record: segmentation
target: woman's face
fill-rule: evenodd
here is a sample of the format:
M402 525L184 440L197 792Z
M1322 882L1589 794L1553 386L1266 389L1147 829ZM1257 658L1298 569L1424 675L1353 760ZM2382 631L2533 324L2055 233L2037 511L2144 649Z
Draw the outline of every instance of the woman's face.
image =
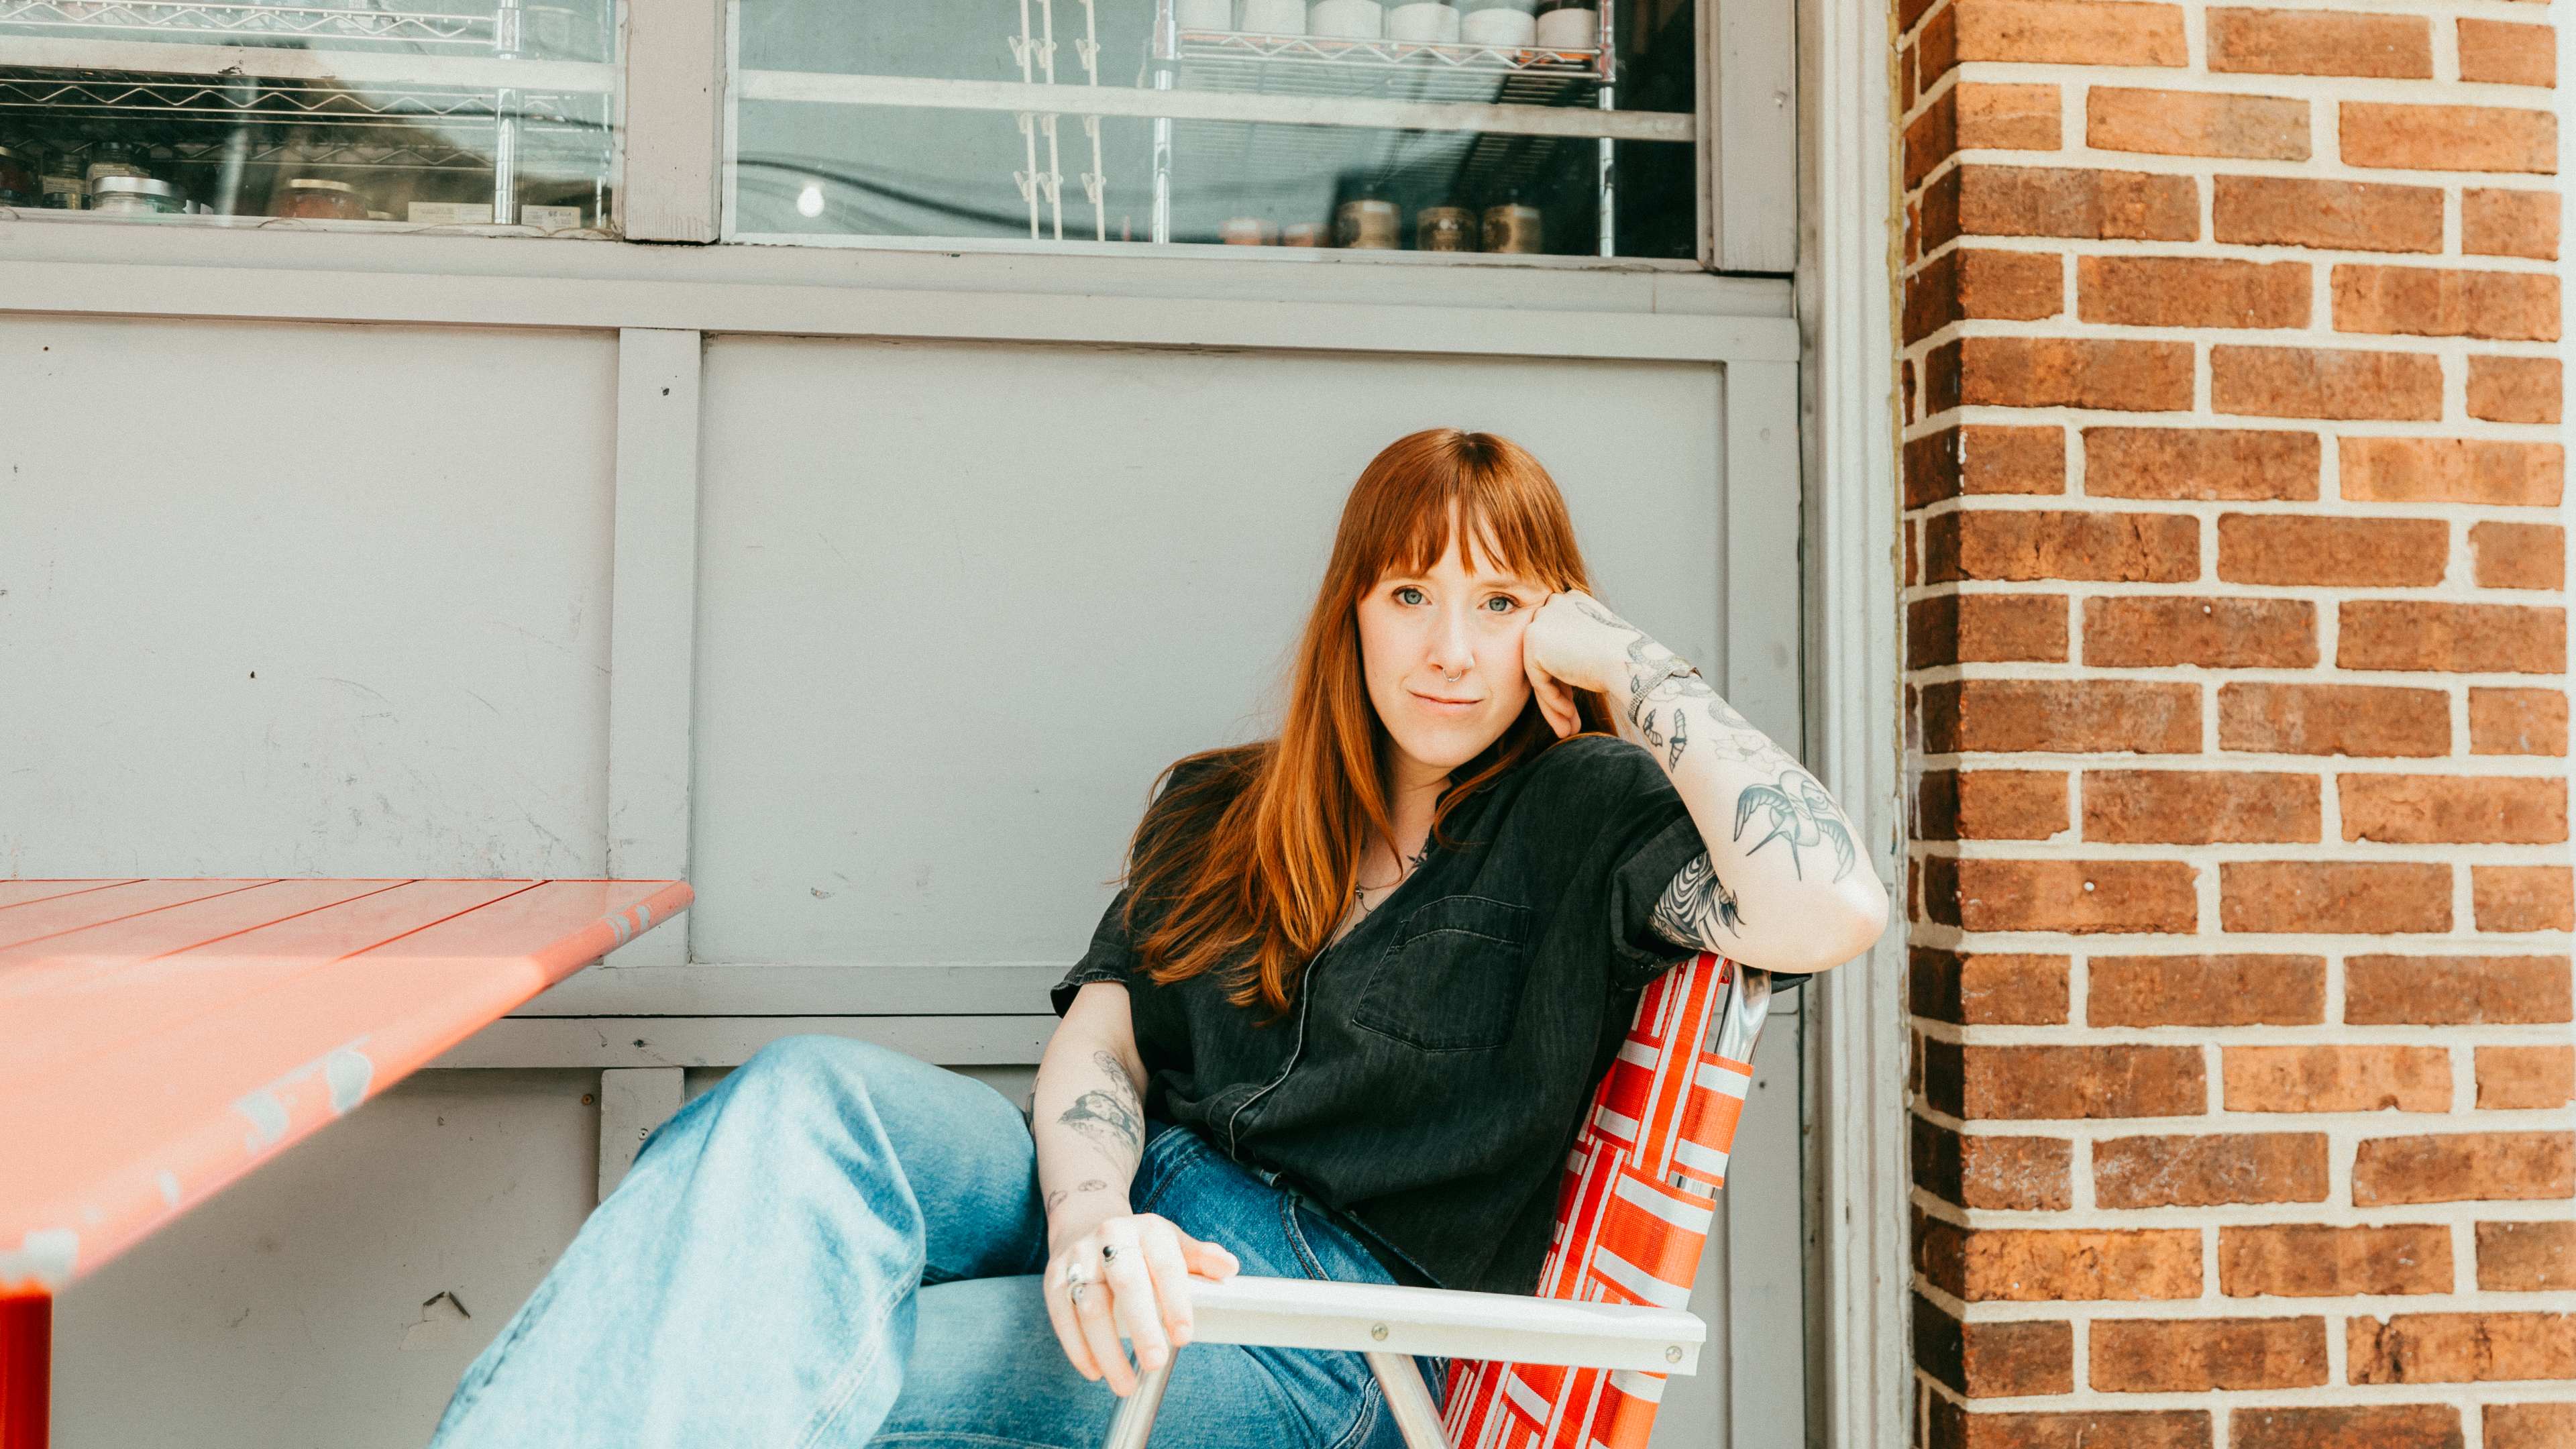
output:
M1448 551L1424 574L1389 573L1362 597L1356 609L1367 691L1398 752L1399 785L1442 777L1490 745L1521 713L1531 689L1522 661L1522 632L1549 590L1514 574L1500 573L1494 555L1480 548L1477 569L1471 570L1462 556L1463 531L1453 528Z

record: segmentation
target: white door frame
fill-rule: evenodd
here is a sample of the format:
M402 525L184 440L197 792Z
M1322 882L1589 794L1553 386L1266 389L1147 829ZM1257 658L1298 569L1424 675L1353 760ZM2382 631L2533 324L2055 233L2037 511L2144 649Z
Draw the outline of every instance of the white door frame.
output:
M1861 824L1874 862L1901 904L1871 956L1835 971L1811 988L1808 1119L1811 1250L1811 1441L1831 1449L1869 1449L1912 1443L1905 1069L1902 750L1895 456L1900 425L1891 334L1898 216L1890 134L1894 60L1886 5L1799 0L1800 242L1795 288L1802 341L1802 457L1806 497L1807 762Z

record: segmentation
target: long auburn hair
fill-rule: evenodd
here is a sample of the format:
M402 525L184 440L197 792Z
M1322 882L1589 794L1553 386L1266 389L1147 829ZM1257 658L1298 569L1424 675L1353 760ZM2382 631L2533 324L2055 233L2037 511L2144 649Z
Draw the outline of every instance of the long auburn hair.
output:
M1392 743L1365 688L1357 604L1390 572L1426 573L1446 552L1455 529L1471 568L1480 556L1553 591L1591 588L1564 501L1549 473L1526 450L1498 435L1438 427L1399 438L1368 463L1347 498L1320 590L1296 651L1278 738L1185 756L1157 777L1158 795L1130 843L1126 922L1151 980L1174 984L1241 957L1227 999L1276 1019L1288 1011L1303 965L1326 944L1348 906L1369 834L1394 842L1384 774ZM1452 808L1477 788L1558 742L1534 697L1492 745L1455 771L1435 807L1433 838L1451 845L1442 828ZM1597 693L1576 693L1584 734L1609 730L1609 702ZM1133 935L1142 902L1154 909L1141 940Z

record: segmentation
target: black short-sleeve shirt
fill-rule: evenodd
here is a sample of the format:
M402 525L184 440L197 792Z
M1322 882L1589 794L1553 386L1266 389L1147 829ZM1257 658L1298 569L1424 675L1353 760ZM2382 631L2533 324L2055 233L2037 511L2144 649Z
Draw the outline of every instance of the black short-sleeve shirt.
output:
M1083 983L1114 980L1126 986L1147 1081L1146 1113L1189 1126L1242 1164L1297 1186L1354 1225L1402 1282L1520 1294L1534 1290L1547 1243L1560 1176L1584 1107L1619 1046L1644 984L1691 953L1656 934L1649 914L1668 882L1705 846L1661 766L1642 748L1605 734L1559 741L1456 804L1425 861L1371 914L1307 965L1286 1019L1257 1026L1260 1011L1227 1002L1227 968L1164 987L1142 976L1122 918L1126 893L1110 904L1087 952L1051 992L1059 1016Z

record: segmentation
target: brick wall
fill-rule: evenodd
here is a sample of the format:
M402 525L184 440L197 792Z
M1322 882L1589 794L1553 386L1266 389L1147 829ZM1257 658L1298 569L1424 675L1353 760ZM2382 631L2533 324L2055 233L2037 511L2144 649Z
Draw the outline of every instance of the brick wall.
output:
M1900 327L1909 738L1915 821L1909 888L1918 1443L1947 1449L2576 1449L2576 1125L2571 977L2555 43L2546 6L2509 0L2355 0L2289 9L2093 0L1899 0L1905 286Z

